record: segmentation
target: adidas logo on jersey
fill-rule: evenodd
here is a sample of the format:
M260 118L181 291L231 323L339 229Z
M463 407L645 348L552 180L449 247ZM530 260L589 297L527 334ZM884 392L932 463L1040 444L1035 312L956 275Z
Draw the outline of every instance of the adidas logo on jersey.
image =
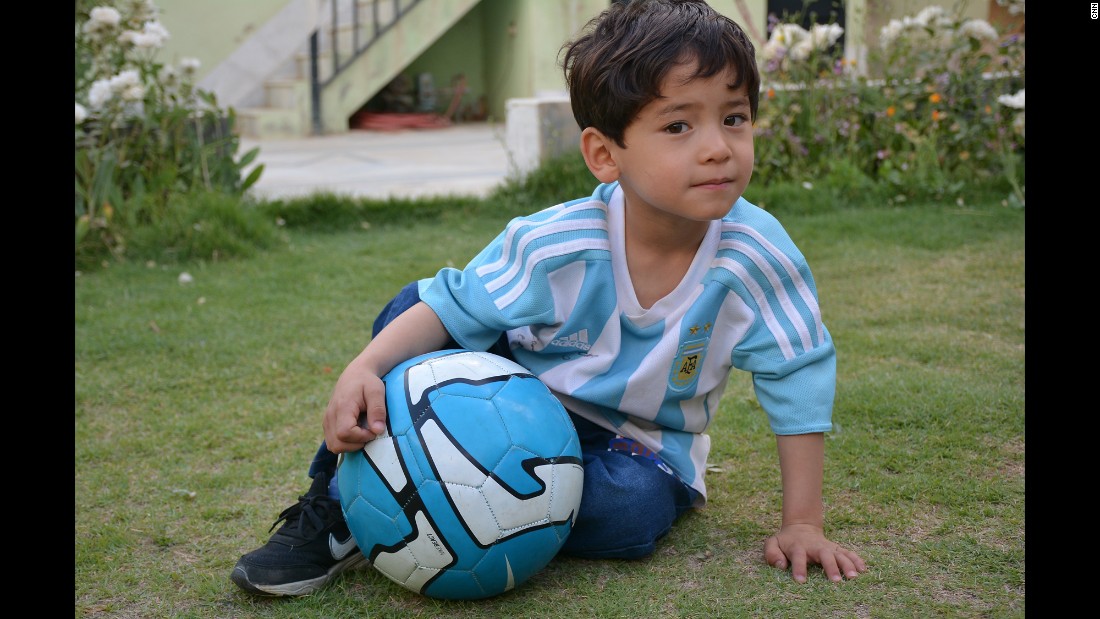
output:
M566 337L556 338L549 343L552 345L564 347L575 348L586 352L590 350L591 346L588 341L588 333L587 329L583 329L578 332L572 334Z

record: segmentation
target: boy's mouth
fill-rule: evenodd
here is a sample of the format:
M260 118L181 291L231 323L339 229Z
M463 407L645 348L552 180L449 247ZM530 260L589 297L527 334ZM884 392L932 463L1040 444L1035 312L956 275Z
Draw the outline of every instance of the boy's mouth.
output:
M729 178L718 178L716 179L711 179L700 182L694 185L700 187L715 186L719 186L728 184L734 182Z

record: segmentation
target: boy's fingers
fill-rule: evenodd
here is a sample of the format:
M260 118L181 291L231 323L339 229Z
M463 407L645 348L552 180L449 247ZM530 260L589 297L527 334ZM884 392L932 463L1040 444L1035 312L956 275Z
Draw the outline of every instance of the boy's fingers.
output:
M764 555L766 563L774 567L781 569L786 569L787 565L787 560L785 555L781 550L776 536L770 536L765 540Z
M364 390L365 399L367 403L365 414L366 418L365 425L361 414L360 421L360 426L374 434L373 438L384 434L386 430L385 422L387 413L385 405L385 389L383 381L379 380L367 385Z

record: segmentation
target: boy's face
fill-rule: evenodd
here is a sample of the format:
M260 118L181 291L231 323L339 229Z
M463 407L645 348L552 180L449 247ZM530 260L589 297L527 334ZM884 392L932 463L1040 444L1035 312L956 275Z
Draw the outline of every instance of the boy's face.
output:
M661 96L643 107L624 133L625 149L610 142L608 146L628 205L655 210L694 221L716 220L725 215L746 188L753 170L754 152L750 102L745 85L735 90L729 87L735 76L732 70L684 82L696 67L691 64L674 67L662 82Z

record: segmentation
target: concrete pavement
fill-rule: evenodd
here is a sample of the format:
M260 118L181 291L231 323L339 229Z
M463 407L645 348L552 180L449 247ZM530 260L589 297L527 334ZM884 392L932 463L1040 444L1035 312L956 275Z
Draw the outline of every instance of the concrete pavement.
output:
M265 171L249 191L258 197L268 199L299 197L322 191L351 196L372 198L465 195L483 197L514 174L515 167L507 150L504 124L465 123L437 129L403 129L396 131L351 130L347 133L288 140L260 140L241 138L239 151L242 155L257 146L260 150L257 158L244 173L262 162Z

